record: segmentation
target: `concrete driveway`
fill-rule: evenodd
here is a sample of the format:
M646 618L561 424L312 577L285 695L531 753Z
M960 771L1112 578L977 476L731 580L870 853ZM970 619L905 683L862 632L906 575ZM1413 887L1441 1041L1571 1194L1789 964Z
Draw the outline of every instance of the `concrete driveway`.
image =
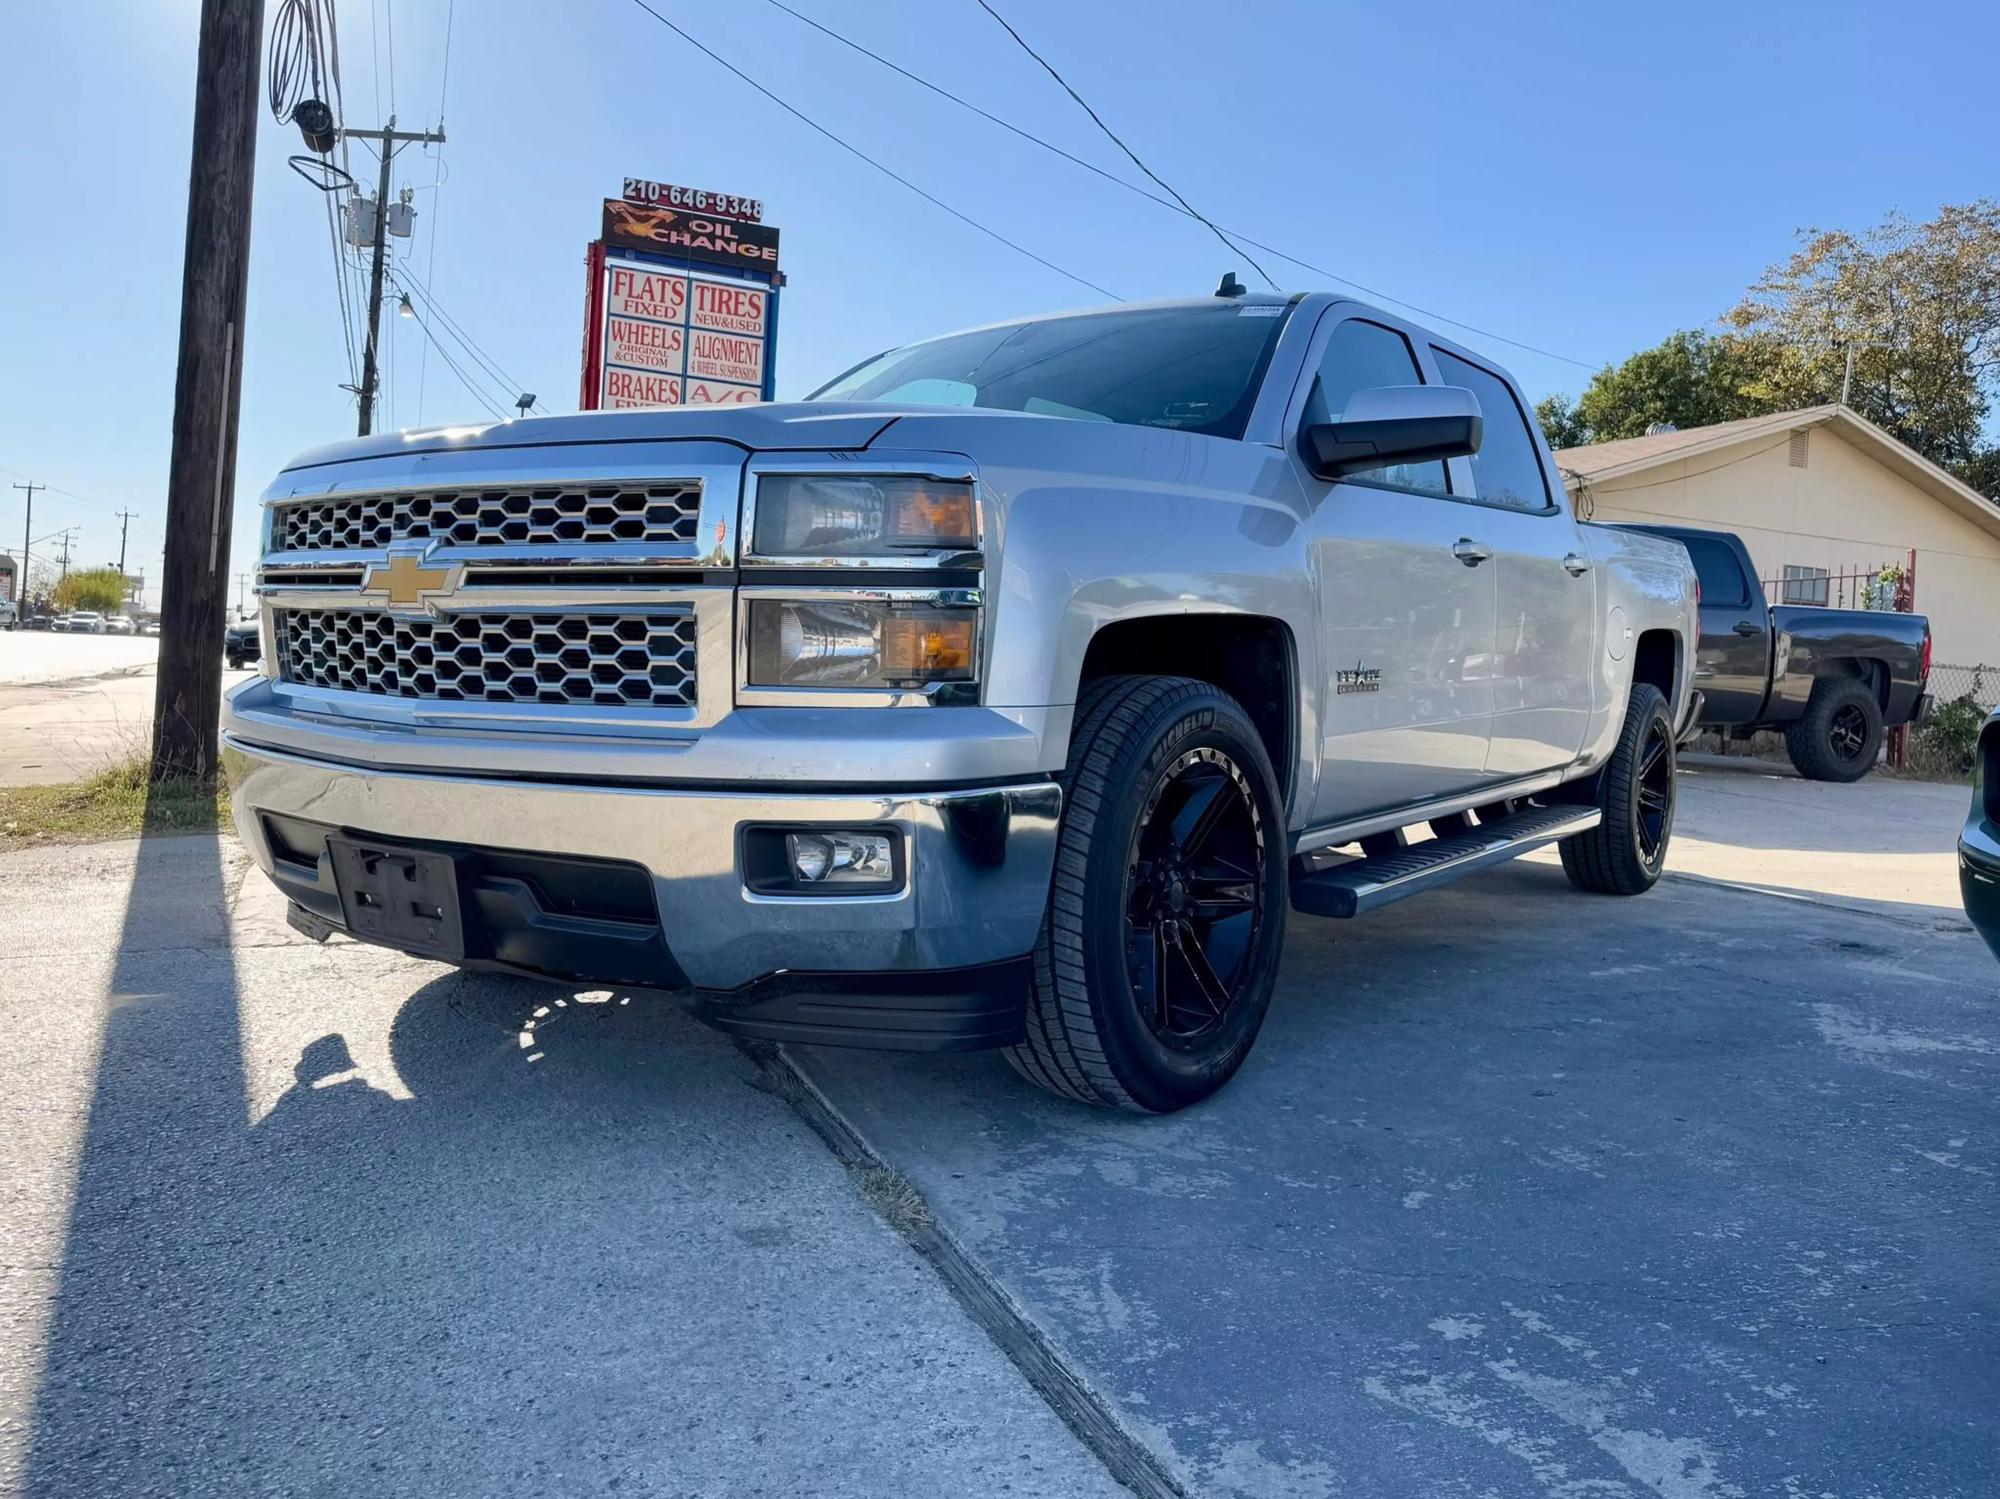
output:
M2000 1491L1991 1412L2000 1407L1999 969L1944 896L1962 791L1883 781L1822 789L1756 768L1695 766L1685 781L1676 877L1634 902L1576 896L1549 859L1523 863L1353 925L1296 920L1269 1029L1242 1076L1215 1101L1169 1120L1097 1115L1029 1090L994 1055L944 1060L805 1050L788 1058L807 1096L787 1102L763 1068L661 1002L478 979L347 943L304 945L230 840L191 838L0 856L7 1185L0 1208L0 1494L1112 1494L1114 1469L1140 1492L1264 1496L1974 1496Z
M0 1053L0 1494L36 1496L582 1496L1112 1494L1120 1492L740 1052L661 1001L578 1002L543 986L482 980L352 944L320 949L297 938L233 841L189 837L0 856L0 1012L10 1043Z

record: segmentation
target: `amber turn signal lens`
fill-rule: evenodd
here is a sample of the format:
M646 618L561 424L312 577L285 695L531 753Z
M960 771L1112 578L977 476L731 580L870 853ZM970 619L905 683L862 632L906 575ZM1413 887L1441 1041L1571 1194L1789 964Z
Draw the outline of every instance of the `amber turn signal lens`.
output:
M926 488L907 491L901 498L903 503L890 506L891 536L895 539L920 539L930 544L971 546L976 540L976 523L971 489L955 485L949 488Z
M974 645L974 624L971 617L949 618L934 616L890 615L883 620L881 642L883 674L887 677L934 680L970 674Z

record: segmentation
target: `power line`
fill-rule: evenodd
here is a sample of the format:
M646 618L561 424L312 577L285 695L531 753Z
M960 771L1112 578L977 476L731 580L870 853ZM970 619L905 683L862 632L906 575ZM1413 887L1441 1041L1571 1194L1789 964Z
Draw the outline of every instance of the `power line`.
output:
M902 77L1026 141L1158 206L1186 215L1187 211L1175 202L1107 170L941 86L802 13L780 0L765 0L779 10ZM1349 287L1377 301L1401 307L1427 319L1505 345L1594 372L1605 363L1582 360L1518 340L1437 312L1357 281L1230 227L1225 230L1231 237L1335 283Z
M427 239L426 280L435 280L435 257L439 233L441 190L444 167L443 149L440 145L434 152L434 177L430 227ZM442 133L447 99L455 0L448 0L445 32L438 118L438 131ZM420 349L419 388L417 402L417 424L422 426L427 373L429 345L427 340Z
M388 60L388 74L390 109L392 116L396 111L395 86L395 59L393 21L393 0L383 0L386 45Z
M480 403L495 420L505 420L504 416L472 381L452 358L449 352L437 338L423 318L413 310L410 315L469 394Z
M976 0L982 9L1005 30L1021 49L1047 72L1091 119L1101 132L1115 144L1144 174L1173 198L1185 212L1209 228L1232 253L1241 254L1273 290L1279 290L1277 283L1261 265L1209 219L1197 210L1175 189L1141 159L1052 64L1033 48L1009 22L986 0Z
M443 307L429 287L416 277L414 271L406 264L399 268L399 275L409 282L408 288L399 281L399 289L406 291L414 287L427 309L436 320L494 380L499 387L508 392L510 400L527 388L496 363Z
M961 212L815 121L699 41L643 0L632 2L701 53L823 137L968 226L1050 270L1117 302L1124 300L1111 291L1059 265Z

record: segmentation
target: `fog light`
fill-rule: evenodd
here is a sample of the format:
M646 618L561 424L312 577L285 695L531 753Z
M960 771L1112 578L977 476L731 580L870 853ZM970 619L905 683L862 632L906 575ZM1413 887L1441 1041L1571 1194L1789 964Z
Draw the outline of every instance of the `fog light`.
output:
M814 884L881 883L894 879L891 839L886 834L856 833L788 833L785 843L792 872L797 881Z

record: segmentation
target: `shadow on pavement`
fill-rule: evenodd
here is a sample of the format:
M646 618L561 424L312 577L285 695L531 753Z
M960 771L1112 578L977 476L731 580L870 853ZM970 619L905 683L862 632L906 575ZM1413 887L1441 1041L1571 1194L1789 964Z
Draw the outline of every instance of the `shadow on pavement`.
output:
M728 1044L664 1001L612 995L589 1002L541 985L448 972L355 946L229 945L225 883L214 840L147 840L133 884L30 1435L24 1495L755 1494L966 1491L968 1466L1032 1485L1043 1464L1084 1464L1083 1493L1109 1484L1007 1366L962 1323L922 1267L859 1203L843 1171ZM396 1077L363 1078L354 1054L380 1056L383 1027ZM289 1063L291 1082L259 1118L245 1094L276 1093Z

